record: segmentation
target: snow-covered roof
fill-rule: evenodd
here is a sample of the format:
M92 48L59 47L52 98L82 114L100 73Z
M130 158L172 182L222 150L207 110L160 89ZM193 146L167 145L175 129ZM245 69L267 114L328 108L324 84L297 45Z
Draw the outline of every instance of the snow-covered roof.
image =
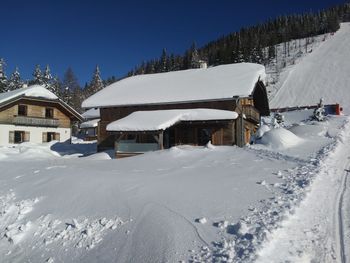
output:
M58 98L55 94L48 90L44 87L39 85L35 85L15 90L7 92L1 93L0 94L0 103L3 103L10 100L20 96L24 96L35 97L50 99L58 99Z
M146 111L140 111L134 112L124 118L113 122L107 125L107 131L151 131L164 130L170 127L179 122L184 121L200 121L223 120L233 120L237 118L238 114L233 111L220 110L212 109L187 109L183 110L168 110Z
M83 113L82 114L83 118L86 119L92 119L99 118L100 116L100 109L98 108L92 108L88 110Z
M100 119L95 119L91 120L84 122L80 124L80 128L84 129L85 128L94 128L98 126L98 121L99 123Z
M193 69L163 73L140 75L127 78L114 83L88 98L82 104L83 108L103 107L163 103L167 103L221 99L227 99L236 96L250 96L254 89L256 83L259 79L264 81L265 77L265 69L263 65L248 63L239 63L199 69Z

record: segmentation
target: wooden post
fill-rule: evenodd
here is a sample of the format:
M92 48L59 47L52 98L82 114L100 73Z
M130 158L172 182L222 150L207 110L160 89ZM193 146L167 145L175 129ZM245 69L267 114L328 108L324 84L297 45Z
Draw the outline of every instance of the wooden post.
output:
M159 147L162 151L164 148L164 144L163 139L164 135L163 137L164 131L161 131L159 134Z

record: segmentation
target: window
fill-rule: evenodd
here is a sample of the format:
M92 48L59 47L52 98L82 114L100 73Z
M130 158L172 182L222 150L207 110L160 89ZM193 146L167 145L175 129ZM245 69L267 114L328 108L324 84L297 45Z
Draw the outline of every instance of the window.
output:
M43 132L42 135L42 142L49 142L55 140L60 141L60 133L50 132Z
M27 116L27 106L25 105L18 105L18 115L21 116Z
M10 131L9 134L9 142L12 143L19 143L26 142L30 141L30 132L20 131Z
M54 117L54 113L53 108L46 108L45 111L45 117L48 118L53 118Z

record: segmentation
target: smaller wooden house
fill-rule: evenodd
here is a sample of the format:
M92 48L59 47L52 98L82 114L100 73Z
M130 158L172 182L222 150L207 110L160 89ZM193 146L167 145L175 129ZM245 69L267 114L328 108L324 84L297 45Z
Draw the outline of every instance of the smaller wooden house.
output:
M97 140L100 118L100 110L97 108L93 108L89 109L81 114L85 121L80 124L80 133L82 136L84 140L88 141Z
M100 107L100 121L98 137L98 149L103 150L115 148L118 157L128 156L154 150L167 148L181 144L204 145L210 141L215 145L235 145L242 146L250 142L251 136L258 127L261 116L269 115L269 107L267 95L264 83L265 75L265 68L261 65L250 63L241 63L213 67L135 76L121 80L107 87L85 100L82 104L83 108Z
M0 93L0 145L6 145L27 142L39 143L48 142L55 140L63 142L71 139L71 130L73 122L77 122L82 120L81 115L68 105L61 100L54 94L42 86L35 85L29 87L15 90L10 92Z

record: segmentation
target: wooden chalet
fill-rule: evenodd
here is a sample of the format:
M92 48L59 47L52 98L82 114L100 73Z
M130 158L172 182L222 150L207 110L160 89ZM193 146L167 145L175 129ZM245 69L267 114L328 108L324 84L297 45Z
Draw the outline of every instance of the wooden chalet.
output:
M117 157L129 156L152 150L162 149L182 144L205 145L210 141L215 145L235 145L242 146L250 142L251 135L255 133L260 121L260 117L269 115L269 107L267 95L264 83L265 73L265 68L261 65L249 63L240 63L200 69L193 69L181 71L135 76L121 80L105 88L84 101L82 106L85 108L100 107L100 119L98 138L98 150L115 148Z
M99 130L100 114L100 110L97 108L93 108L89 109L81 114L85 121L81 123L79 127L80 127L80 133L85 141L88 141L97 140L98 130Z
M0 145L6 145L25 142L41 143L55 140L63 142L71 139L71 130L73 122L77 122L82 120L81 115L51 92L42 86L36 85L4 93L0 93Z

